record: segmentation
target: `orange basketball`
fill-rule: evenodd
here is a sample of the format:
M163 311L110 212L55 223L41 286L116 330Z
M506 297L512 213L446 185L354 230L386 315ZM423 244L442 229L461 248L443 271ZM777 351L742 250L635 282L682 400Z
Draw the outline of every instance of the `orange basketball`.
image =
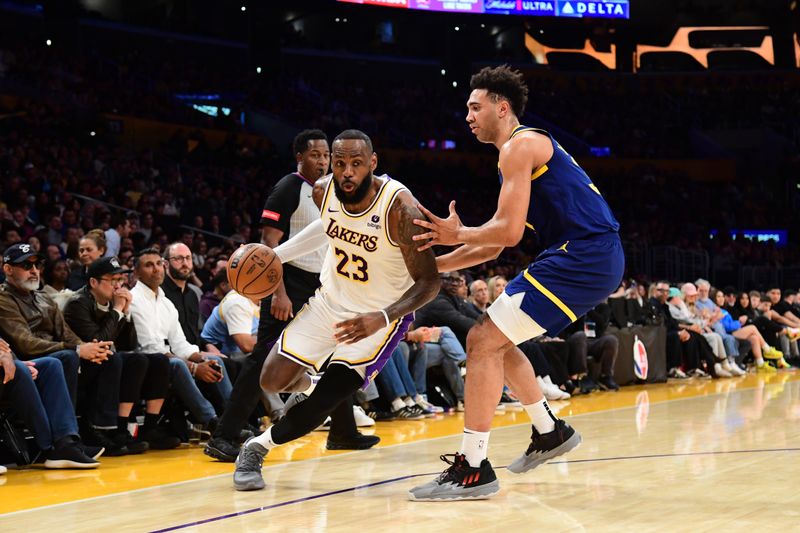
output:
M282 278L282 264L272 249L267 246L260 244L251 243L242 246L233 253L228 262L227 275L230 286L238 293L254 300L260 300L272 294Z

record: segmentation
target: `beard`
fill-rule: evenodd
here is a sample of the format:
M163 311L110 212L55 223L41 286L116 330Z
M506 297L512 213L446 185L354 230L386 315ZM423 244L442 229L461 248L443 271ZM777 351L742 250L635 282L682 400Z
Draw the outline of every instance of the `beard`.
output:
M39 290L40 280L33 280L27 279L29 280L17 280L19 287L25 290L30 291L34 291Z
M185 273L175 268L170 265L169 268L169 273L171 278L184 281L188 280L192 274L192 270L190 269Z
M352 205L357 204L364 200L369 192L372 185L373 177L371 172L362 182L358 187L351 192L345 192L340 186L338 182L335 178L332 178L334 182L334 191L337 198L342 204Z

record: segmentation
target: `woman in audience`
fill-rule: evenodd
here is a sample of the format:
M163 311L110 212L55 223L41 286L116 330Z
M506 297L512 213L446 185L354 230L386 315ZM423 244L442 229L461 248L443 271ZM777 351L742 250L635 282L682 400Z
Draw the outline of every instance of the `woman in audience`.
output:
M709 337L702 320L694 316L684 301L686 294L690 294L689 299L697 294L696 287L693 292L690 287L684 286L685 290L670 287L668 303L670 313L675 320L686 328L704 336L711 350L701 350L699 354L702 361L686 361L688 374L703 377L707 376L706 372L699 366L704 361L710 374L715 377L733 377L730 373L725 376L717 371L722 370L721 363L723 359L727 362L721 338L717 334L711 333L719 341L714 343L708 342ZM718 350L722 350L722 358L718 354Z
M71 272L67 283L67 287L74 291L79 289L86 285L88 281L87 269L90 264L97 259L103 257L106 252L107 248L105 236L103 231L99 229L93 229L80 239L78 253L79 265L73 268Z
M722 290L712 289L710 296L711 298L719 308L722 315L720 322L727 332L732 335L737 339L744 340L748 340L751 344L753 356L758 367L764 366L764 358L778 360L778 368L789 367L783 358L783 354L768 344L755 326L751 324L741 324L739 320L735 319L724 309L725 301L725 297ZM743 373L737 364L734 361L731 366L735 375L743 375Z
M489 293L489 304L493 303L497 297L499 297L503 292L508 282L506 278L497 274L496 276L491 277L487 280L487 284Z
M66 284L70 274L66 260L62 259L55 260L46 262L43 272L44 286L42 290L51 297L62 311L66 303L73 291L67 288Z

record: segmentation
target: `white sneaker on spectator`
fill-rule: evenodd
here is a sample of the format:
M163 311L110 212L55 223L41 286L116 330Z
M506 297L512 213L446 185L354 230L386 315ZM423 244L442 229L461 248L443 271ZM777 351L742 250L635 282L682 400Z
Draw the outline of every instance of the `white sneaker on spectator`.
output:
M425 410L432 412L436 414L442 413L445 411L442 407L434 405L428 402L424 397L420 396L416 401L417 405Z
M458 400L457 402L456 409L455 407L456 412L464 412L465 410L464 401L462 400Z
M354 406L353 411L354 417L357 427L370 427L375 425L375 420L366 415L365 411L359 406Z
M728 369L730 373L734 376L742 376L746 374L746 372L740 368L738 364L733 360L729 360L729 367Z
M668 377L678 379L687 379L689 376L685 373L678 367L674 367L669 370Z
M694 368L689 371L688 375L692 377L704 378L710 376L705 371L699 368Z
M0 475L5 474L7 472L7 468L3 465L0 465Z
M536 379L539 384L542 391L546 399L550 401L561 400L569 399L571 397L569 393L563 391L554 384L550 383L546 383L541 377L537 376Z
M732 373L725 369L721 363L715 363L714 368L715 372L718 378L719 377L729 378L733 377ZM727 363L727 360L724 361Z

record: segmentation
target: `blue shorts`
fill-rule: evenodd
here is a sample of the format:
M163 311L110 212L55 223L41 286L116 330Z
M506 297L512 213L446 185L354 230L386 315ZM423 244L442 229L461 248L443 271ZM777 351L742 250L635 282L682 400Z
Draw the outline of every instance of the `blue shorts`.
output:
M489 313L496 324L513 342L526 335L520 328L531 330L527 338L532 338L546 331L551 337L559 334L563 329L603 301L618 288L624 273L624 252L620 241L617 235L604 235L589 239L568 241L561 245L549 248L541 253L532 264L510 282L505 289L505 303L498 301L498 311ZM498 320L503 321L507 313L500 312L503 305L507 310L512 301L514 306L527 316L505 319L506 324L497 324ZM530 319L541 327L529 328L524 324L530 324ZM512 336L508 333L516 329Z

